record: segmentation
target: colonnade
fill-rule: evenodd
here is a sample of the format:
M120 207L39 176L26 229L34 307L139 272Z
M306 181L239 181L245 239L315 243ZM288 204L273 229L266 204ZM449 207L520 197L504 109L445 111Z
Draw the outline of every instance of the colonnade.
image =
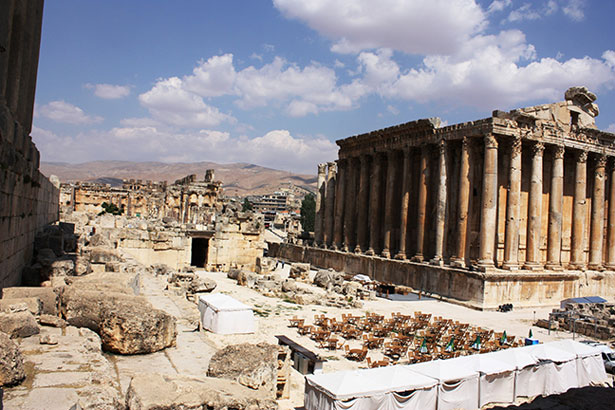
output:
M318 166L318 185L315 245L329 249L441 265L446 264L463 267L542 270L583 269L601 270L615 268L615 168L611 162L607 179L607 156L603 153L585 150L578 146L571 147L515 137L488 134L482 137L444 138L419 145L385 149L340 151L340 160ZM564 220L571 233L570 243L563 244ZM564 207L565 191L572 197L572 206ZM565 174L575 184L567 188ZM543 184L544 174L550 175L550 183ZM543 160L550 165L551 169L544 169ZM543 206L543 199L548 196L548 206ZM608 184L608 215L607 210L607 180Z

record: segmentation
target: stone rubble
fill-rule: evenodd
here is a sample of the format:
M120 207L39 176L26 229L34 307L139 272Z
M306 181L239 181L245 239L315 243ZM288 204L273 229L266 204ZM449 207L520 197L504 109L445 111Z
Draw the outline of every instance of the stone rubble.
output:
M16 344L10 338L7 334L0 332L0 386L8 386L16 384L20 382L25 378L24 361L21 353Z

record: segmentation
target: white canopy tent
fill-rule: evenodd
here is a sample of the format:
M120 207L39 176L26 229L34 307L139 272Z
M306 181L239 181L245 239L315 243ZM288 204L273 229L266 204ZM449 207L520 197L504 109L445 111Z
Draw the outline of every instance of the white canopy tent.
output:
M531 397L543 394L543 389L546 383L546 368L542 369L538 367L538 360L523 349L519 348L511 348L484 354L484 356L492 357L500 361L508 363L515 368L515 379L514 398L521 397Z
M607 379L607 376L602 358L602 353L600 349L596 347L574 341L569 339L550 343L551 345L563 350L567 351L576 355L576 363L578 382L579 387L587 386L592 384L596 385L601 384Z
M413 371L406 366L391 366L371 369L363 369L331 373L324 373L306 376L304 405L306 410L338 410L342 409L363 410L395 410L400 409L415 410L436 410L437 396L437 381Z
M571 388L579 387L577 375L576 356L575 354L561 349L555 346L551 343L533 345L519 348L526 351L539 362L536 367L541 373L546 372L539 377L540 381L545 380L543 390L534 395L542 394L545 395L558 394L562 393Z
M438 380L438 410L449 410L462 408L469 410L479 408L479 373L460 362L454 362L450 359L448 360L437 360L415 364L408 366L413 371Z
M199 302L198 306L202 327L215 333L222 334L254 333L255 329L255 324L253 312L251 307L240 302L224 294L216 293L214 294L207 294L199 296Z
M494 357L483 354L475 354L477 355L463 356L448 360L447 363L459 365L475 371L479 372L480 376L479 381L479 408L490 403L510 403L514 402L515 396L514 388L515 380L515 366L509 363L501 361Z

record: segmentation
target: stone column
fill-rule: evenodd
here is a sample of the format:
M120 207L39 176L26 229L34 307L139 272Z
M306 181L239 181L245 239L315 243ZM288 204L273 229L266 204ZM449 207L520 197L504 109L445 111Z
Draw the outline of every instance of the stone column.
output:
M439 175L439 180L437 193L436 214L435 253L430 263L436 265L443 265L444 234L446 218L447 190L447 179L446 156L446 142L442 139L438 145L438 151L439 159L438 163Z
M368 215L369 185L369 159L367 155L361 155L360 160L359 189L358 195L357 212L357 219L356 223L357 231L357 242L354 251L359 253L367 249Z
M380 222L380 203L381 189L380 185L382 168L380 155L379 153L375 153L372 158L372 165L371 186L370 195L369 218L370 242L368 250L366 252L367 255L374 255L379 248L380 233L381 229Z
M564 173L564 156L565 150L563 146L559 146L555 148L552 169L551 190L550 194L549 213L548 244L546 269L561 270L561 249L562 217L563 195Z
M607 231L607 259L605 267L609 270L615 270L615 164L611 163L609 182L609 207Z
M347 162L343 159L338 159L338 170L336 180L335 207L334 227L333 246L334 251L342 248L343 234L344 213L345 191L345 185Z
M416 245L417 249L416 253L411 260L418 262L424 262L424 257L423 253L424 249L425 223L426 216L427 188L429 169L429 148L424 146L423 146L421 150L418 196L417 228L417 243Z
M507 215L505 231L505 237L504 260L502 267L509 270L517 270L519 267L518 255L519 245L519 229L521 190L522 162L522 142L521 138L515 138L512 142L510 154L509 175L509 187L507 199Z
M465 258L466 242L468 218L470 191L470 173L469 150L469 139L464 137L461 144L460 159L459 185L458 190L458 216L456 233L457 237L455 255L451 261L451 265L459 267L466 267Z
M575 173L575 189L574 194L571 248L570 268L574 269L585 270L584 243L586 212L586 176L587 172L586 168L587 156L587 151L580 151L577 157Z
M326 163L318 164L317 189L315 205L315 215L314 234L316 247L322 245L323 241L323 234L325 210L326 184L325 185L326 175Z
M480 233L480 245L478 267L484 269L488 269L494 267L495 255L495 236L497 228L497 172L498 144L496 138L490 134L485 136L484 141L484 153L483 182Z
M347 160L346 179L345 201L344 208L344 236L343 251L348 252L355 241L354 237L356 216L355 209L356 211L356 178L357 158L350 158Z
M335 197L336 185L336 176L337 168L335 162L330 162L327 164L328 168L328 172L326 184L325 207L325 221L323 233L323 247L327 248L331 246L333 240L334 218Z
M6 91L9 68L9 60L11 37L13 18L14 0L8 0L3 3L3 11L0 15L0 42L6 51L0 52L0 98L4 98L6 95Z
M603 252L604 220L605 190L605 176L606 156L602 155L596 160L594 175L594 183L592 201L591 226L590 249L589 263L588 268L594 270L603 270L603 264L602 260Z
M390 251L392 228L393 230L393 214L392 210L393 204L393 194L395 187L395 176L396 168L395 151L387 151L387 167L386 188L385 197L384 220L384 226L383 249L381 253L381 257L390 258L391 256Z
M410 191L411 180L410 163L410 151L407 147L403 152L402 186L401 206L400 225L400 242L399 251L394 258L402 260L406 259L406 245L408 221L408 215Z
M544 145L541 143L536 143L532 148L532 165L530 181L530 189L528 205L528 217L527 236L525 269L537 270L542 268L540 261L540 244L542 211L542 197L543 159Z

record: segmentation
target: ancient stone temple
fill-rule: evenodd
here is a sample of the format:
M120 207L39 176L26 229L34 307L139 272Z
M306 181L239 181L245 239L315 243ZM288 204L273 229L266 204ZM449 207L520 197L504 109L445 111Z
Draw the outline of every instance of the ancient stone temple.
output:
M595 95L583 87L573 87L565 92L565 101L506 112L494 111L490 118L442 127L438 118L419 120L339 140L339 160L318 166L317 220L315 226L315 247L301 250L286 248L279 251L314 264L368 274L376 278L432 292L482 308L492 308L506 301L528 305L553 304L568 296L596 294L614 296L615 239L615 134L597 130L594 119L598 114Z

